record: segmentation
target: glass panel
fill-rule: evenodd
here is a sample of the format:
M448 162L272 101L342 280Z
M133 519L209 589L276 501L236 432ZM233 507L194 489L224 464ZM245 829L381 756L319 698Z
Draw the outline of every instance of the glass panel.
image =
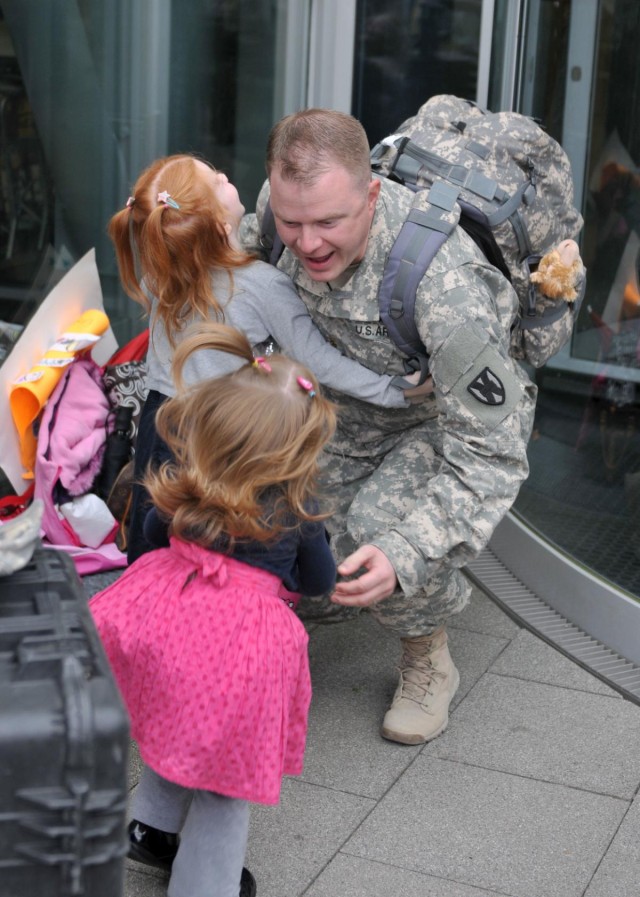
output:
M106 309L121 344L142 327L139 308L119 290L114 255L105 230L109 217L124 203L139 172L156 157L175 152L193 152L208 158L234 181L247 208L253 205L264 176L264 150L270 125L284 113L283 104L302 105L305 89L301 61L306 51L306 0L192 0L188 4L161 0L48 0L42 3L0 0L0 361L50 288L77 259L95 246Z
M518 62L518 50L516 36L520 31L519 27L522 3L527 0L495 0L493 11L493 24L491 38L491 58L488 89L487 104L489 110L510 109L515 107L513 97L515 74Z
M450 0L446 2L428 2L424 0L358 0L357 9L352 113L363 123L372 144L389 134L431 96L446 93L476 99L478 53L482 0Z
M540 117L563 143L573 160L577 194L582 196L585 225L581 239L583 257L588 270L588 287L571 348L536 375L541 389L534 433L529 452L531 474L516 503L516 510L537 530L580 562L636 596L640 593L640 420L637 385L640 378L640 171L640 128L636 111L640 106L640 5L634 0L604 2L531 2L526 37L526 63L520 110Z

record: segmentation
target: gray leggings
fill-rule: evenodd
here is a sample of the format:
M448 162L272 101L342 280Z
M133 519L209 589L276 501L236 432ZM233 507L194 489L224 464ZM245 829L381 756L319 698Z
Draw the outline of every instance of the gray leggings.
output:
M249 802L206 791L187 789L165 780L145 765L132 801L132 816L141 822L166 832L180 832L180 844L173 866L168 888L168 897L238 897L242 870L247 844L249 820Z

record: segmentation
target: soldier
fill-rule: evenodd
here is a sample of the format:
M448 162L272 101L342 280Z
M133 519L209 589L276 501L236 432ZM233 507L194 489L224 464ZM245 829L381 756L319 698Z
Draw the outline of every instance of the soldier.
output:
M428 269L417 290L415 313L420 335L430 355L430 375L410 408L387 410L326 390L340 406L338 430L324 457L324 485L336 508L328 527L342 580L324 603L369 610L381 624L398 635L402 643L400 682L381 727L384 738L413 745L431 740L447 728L449 704L459 685L459 674L449 655L445 625L467 603L470 587L461 570L486 544L498 523L511 506L528 471L526 449L533 421L536 389L522 368L509 356L510 332L518 310L518 298L506 278L488 263L471 239L457 227ZM379 373L403 374L404 355L392 342L379 318L378 290L387 256L410 209L420 204L420 196L396 183L371 177L368 142L363 127L351 116L331 110L308 109L286 117L272 128L267 147L268 180L259 197L256 215L245 216L241 231L244 245L259 248L261 220L269 193L276 227L285 249L277 265L291 277L319 330L344 353Z

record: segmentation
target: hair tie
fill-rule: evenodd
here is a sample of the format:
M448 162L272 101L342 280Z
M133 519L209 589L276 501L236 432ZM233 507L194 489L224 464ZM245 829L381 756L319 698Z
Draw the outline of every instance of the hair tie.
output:
M297 381L298 385L305 391L308 393L309 398L313 398L316 394L312 383L304 377L298 376Z
M261 367L268 373L272 371L271 367L264 357L259 356L254 359L251 365L257 369Z
M158 193L157 198L157 202L162 204L166 207L171 207L177 210L181 209L180 208L179 204L171 197L167 190Z
M130 208L134 205L135 201L135 197L133 196L129 196L126 203L126 208Z

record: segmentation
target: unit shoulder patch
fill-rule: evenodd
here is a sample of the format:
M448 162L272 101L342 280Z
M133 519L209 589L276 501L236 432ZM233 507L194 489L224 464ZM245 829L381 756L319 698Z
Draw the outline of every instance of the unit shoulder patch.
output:
M503 405L506 397L506 393L504 385L501 379L486 365L481 372L475 376L471 382L467 385L468 392L483 404L494 406Z
M458 413L452 403L459 402L460 412L468 412L487 430L493 429L513 411L521 400L524 388L512 367L512 361L503 358L495 346L490 345L488 332L471 321L456 328L433 356L431 368L437 388L454 415Z

